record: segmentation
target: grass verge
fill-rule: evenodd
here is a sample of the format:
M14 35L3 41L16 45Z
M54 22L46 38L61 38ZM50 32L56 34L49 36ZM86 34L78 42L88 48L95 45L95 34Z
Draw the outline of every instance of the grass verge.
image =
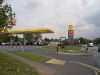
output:
M28 65L18 61L12 57L8 55L1 53L0 54L0 75L40 75L36 70L36 69Z
M59 45L59 50L61 50L67 52L79 52L81 47L79 46L72 46L68 45L66 46L63 48L62 49ZM53 50L56 50L56 45L48 45L43 48L45 48Z
M39 62L43 61L47 59L47 57L39 54L29 52L23 51L25 52L19 51L14 51L13 53L19 56L29 59L33 61Z

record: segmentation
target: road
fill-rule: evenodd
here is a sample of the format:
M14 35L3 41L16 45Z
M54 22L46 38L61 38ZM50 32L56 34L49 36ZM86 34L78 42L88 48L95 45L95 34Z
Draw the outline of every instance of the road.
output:
M60 53L58 54L57 55L56 50L48 50L38 47L24 47L24 50L29 52L38 53L49 57L51 61L51 59L57 59L61 60L66 61L66 63L61 65L55 64L46 63L46 61L40 63L43 64L49 67L54 69L56 71L54 75L97 75L97 74L96 70L95 72L93 68L89 67L88 66L88 65L93 66L96 68L98 68L98 66L95 61L93 52L92 51L88 54L90 55L86 55L74 54L76 55L72 54L64 54ZM85 67L84 65L80 65L83 64L85 64ZM11 47L10 49L12 49ZM80 62L81 64L79 64ZM76 62L78 63L75 63Z
M97 63L95 62L92 55L76 55L70 54L72 55L68 54L58 54L57 55L56 50L47 50L42 48L38 48L34 47L31 48L27 47L29 48L25 48L23 49L30 52L42 54L48 56L52 58L54 58L66 61L70 61L77 62L90 65L92 66L99 67L95 64ZM96 75L93 69L86 67L83 66L75 63L67 62L63 65L56 65L52 64L42 63L50 67L55 69L56 71L55 75Z
M97 64L100 68L100 52L98 52L98 47L96 46L92 48L89 54L93 56L95 61L96 61Z

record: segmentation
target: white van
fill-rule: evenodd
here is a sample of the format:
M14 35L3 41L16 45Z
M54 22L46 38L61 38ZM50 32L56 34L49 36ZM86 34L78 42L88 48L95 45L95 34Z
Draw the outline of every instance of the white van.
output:
M94 46L93 43L89 43L88 46L89 47L93 47Z

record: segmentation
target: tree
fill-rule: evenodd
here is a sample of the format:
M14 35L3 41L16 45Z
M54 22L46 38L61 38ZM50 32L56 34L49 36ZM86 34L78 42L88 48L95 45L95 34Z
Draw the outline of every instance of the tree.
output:
M87 44L87 42L88 40L82 37L81 37L77 40L80 40L80 44Z
M46 41L44 42L49 42L51 41L47 38L43 39Z
M29 33L25 33L24 35L24 39L27 41L36 41L42 38L41 34L37 33L35 34Z
M34 36L33 40L38 40L42 38L41 34L39 33L35 33L37 34L33 34L33 38Z
M74 44L80 44L80 40L78 39L74 39Z
M96 38L95 40L94 38L94 43L96 44L100 44L100 38Z
M0 0L0 4L2 4L4 1L5 0Z
M33 38L33 34L31 33L25 33L24 35L24 39L28 41L32 41Z
M16 34L15 39L14 41L17 42L19 41L19 39L17 35Z
M10 42L10 38L9 34L1 34L0 39L0 41L5 42Z
M5 0L0 0L0 34L1 34L9 29L10 29L16 24L15 17L15 13L12 12L12 10L11 5L7 4L3 4L5 3L3 1Z

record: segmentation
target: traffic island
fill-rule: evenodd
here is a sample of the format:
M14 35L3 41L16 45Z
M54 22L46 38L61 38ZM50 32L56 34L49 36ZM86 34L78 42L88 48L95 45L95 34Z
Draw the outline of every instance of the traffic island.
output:
M72 45L66 45L68 46L64 46L63 48L59 46L58 47L59 51L63 52L72 53L79 53L81 48L80 46L72 46L74 45L70 46ZM52 45L50 44L44 47L41 48L45 48L47 50L56 50L56 45Z

